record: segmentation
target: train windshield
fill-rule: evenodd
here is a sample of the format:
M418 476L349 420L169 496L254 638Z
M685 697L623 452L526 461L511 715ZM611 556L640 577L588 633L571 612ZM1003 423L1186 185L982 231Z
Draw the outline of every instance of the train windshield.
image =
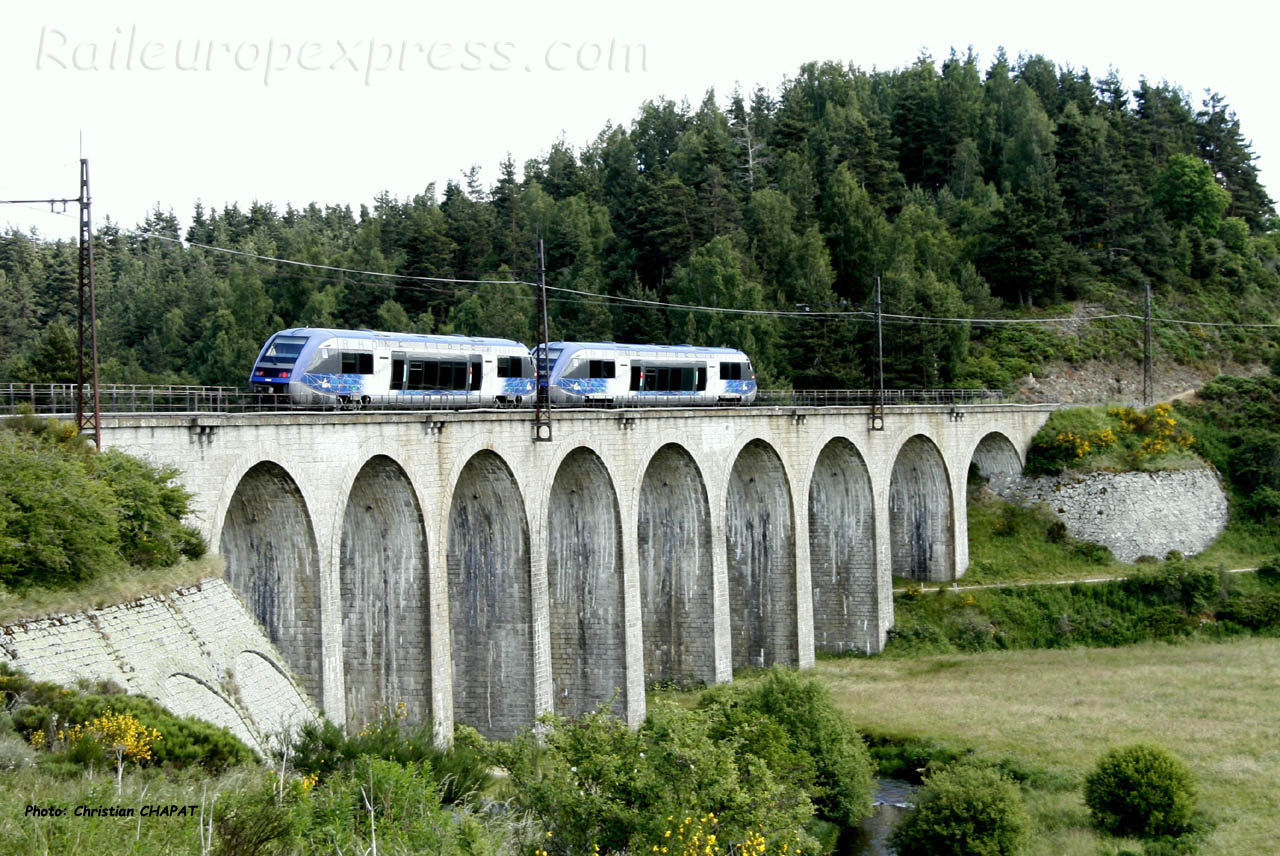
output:
M296 361L303 347L308 340L304 337L282 336L278 335L270 341L259 363L268 364L292 366Z
M547 363L548 371L553 370L562 353L563 348L559 347L554 347L549 349L547 356ZM544 350L547 350L545 345L540 345L532 352L536 367L541 367L543 354Z

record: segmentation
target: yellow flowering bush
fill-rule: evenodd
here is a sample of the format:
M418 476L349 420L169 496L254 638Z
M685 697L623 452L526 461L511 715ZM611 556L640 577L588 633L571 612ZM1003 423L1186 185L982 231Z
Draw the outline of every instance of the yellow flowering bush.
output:
M690 814L681 818L677 815L669 815L662 837L655 842L642 842L634 851L638 853L662 856L803 856L807 842L799 833L770 837L750 828L738 837L726 836L720 828L718 819L712 811L701 815ZM544 851L539 856L547 856Z
M153 746L163 738L158 730L145 725L132 714L110 711L67 729L58 729L56 736L58 742L67 745L92 745L115 759L117 793L121 787L124 762L129 760L139 764L151 760ZM32 744L42 748L49 741L43 730L32 733Z
M1196 439L1179 424L1169 403L1161 403L1144 411L1130 407L1102 408L1073 408L1054 414L1034 440L1028 453L1027 469L1030 474L1053 474L1084 464L1101 469L1150 469L1155 459L1167 454L1191 448Z

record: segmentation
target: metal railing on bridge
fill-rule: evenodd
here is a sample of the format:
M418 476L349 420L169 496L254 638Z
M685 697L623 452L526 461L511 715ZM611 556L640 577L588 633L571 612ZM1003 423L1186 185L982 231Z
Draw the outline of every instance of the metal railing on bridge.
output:
M238 388L176 385L100 385L98 389L100 410L104 413L163 413L232 412L243 407L250 394ZM0 384L0 413L11 415L28 410L38 414L58 416L76 415L77 386L73 384ZM92 387L86 385L86 397L92 401Z
M381 410L410 410L511 409L517 405L496 405L490 398L467 394L403 394L375 398L363 404L295 404L280 396L258 394L234 387L167 385L99 385L100 410L105 414L222 413L332 411L342 409ZM76 384L12 384L0 384L0 416L29 411L42 415L74 417L76 410ZM870 406L878 400L876 390L760 390L751 405L725 401L704 402L701 406L790 407ZM884 405L949 405L997 403L1004 399L1002 391L980 389L900 389L881 392ZM646 400L646 407L689 407L692 403L688 396L674 395ZM596 402L590 408L632 409L635 404ZM568 405L559 405L556 409L576 409Z
M1004 393L999 390L975 389L893 389L880 392L873 390L760 390L754 402L755 406L780 406L812 407L835 406L871 406L881 397L885 406L912 405L950 405L996 403L1004 400Z

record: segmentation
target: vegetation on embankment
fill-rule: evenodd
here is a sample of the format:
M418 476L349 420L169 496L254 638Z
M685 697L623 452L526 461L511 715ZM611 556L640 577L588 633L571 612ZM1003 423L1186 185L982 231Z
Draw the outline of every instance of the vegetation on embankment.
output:
M1275 530L1280 522L1280 376L1247 377L1220 376L1200 389L1194 400L1175 403L1174 414L1196 438L1192 449L1211 462L1224 475L1232 502L1233 516L1239 516L1258 528Z
M433 746L431 723L409 723L400 708L350 735L327 723L305 728L288 751L268 760L269 770L249 763L226 772L231 749L248 752L224 731L202 724L195 736L152 703L95 687L93 692L69 691L2 671L0 681L14 713L0 720L0 836L21 852L62 852L76 846L117 853L127 837L133 853L316 854L359 852L466 854L632 854L662 852L684 856L772 855L828 852L840 826L856 822L870 809L872 768L863 743L821 685L808 676L776 669L756 680L707 692L696 709L656 702L638 730L604 713L573 719L545 716L539 728L507 741L489 741L460 725L453 750ZM94 773L110 766L111 741L70 725L100 714L105 704L115 708L111 720L144 720L149 752L126 753L121 784L93 784ZM76 817L76 806L134 808L159 804L192 807L171 817ZM68 812L61 816L29 816L26 805Z
M1190 399L1138 410L1132 408L1076 407L1056 411L1033 440L1026 459L1028 475L1081 471L1156 470L1211 465L1221 473L1231 512L1226 529L1214 544L1192 560L1192 567L1215 569L1258 567L1280 553L1280 397L1280 376L1240 377L1219 376ZM1047 508L1022 508L996 497L975 478L971 483L967 508L971 563L961 585L1083 579L1140 573L1143 567L1116 562L1103 546L1076 540Z
M884 656L911 657L941 653L1082 646L1109 647L1153 640L1219 639L1245 635L1280 635L1280 562L1279 558L1263 565L1257 574L1227 574L1175 559L1158 566L1141 566L1127 578L1110 582L1026 585L952 591L942 588L926 593L917 587L895 597L895 625L890 631Z
M26 415L0 420L0 622L55 612L77 611L164 590L216 573L216 564L190 562L203 556L206 547L197 530L181 522L189 510L190 494L176 483L177 470L150 464L115 450L99 452L71 424Z
M1153 471L1204 466L1204 461L1191 450L1196 440L1172 415L1172 405L1161 403L1144 410L1127 407L1072 407L1055 411L1033 439L1027 453L1025 472L1030 476L1057 475L1068 469L1078 471Z
M1027 508L1005 501L976 480L970 484L967 505L970 565L959 585L986 585L1019 582L1082 579L1123 575L1133 572L1134 566L1116 561L1106 547L1073 538L1064 525L1050 510L1042 506ZM920 586L907 580L900 579L895 582L900 587Z

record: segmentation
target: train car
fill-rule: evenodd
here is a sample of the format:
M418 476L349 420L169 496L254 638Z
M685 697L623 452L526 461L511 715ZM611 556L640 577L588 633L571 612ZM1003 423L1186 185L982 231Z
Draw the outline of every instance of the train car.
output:
M591 405L675 406L751 402L757 394L755 375L748 356L736 349L680 345L624 344L608 342L551 342L536 347L533 352L534 361L540 361L545 350L549 368L547 387L552 403Z
M298 405L437 407L515 405L532 400L536 385L529 350L520 343L504 339L314 328L295 328L277 332L265 344L255 362L249 382L254 393L285 398Z

